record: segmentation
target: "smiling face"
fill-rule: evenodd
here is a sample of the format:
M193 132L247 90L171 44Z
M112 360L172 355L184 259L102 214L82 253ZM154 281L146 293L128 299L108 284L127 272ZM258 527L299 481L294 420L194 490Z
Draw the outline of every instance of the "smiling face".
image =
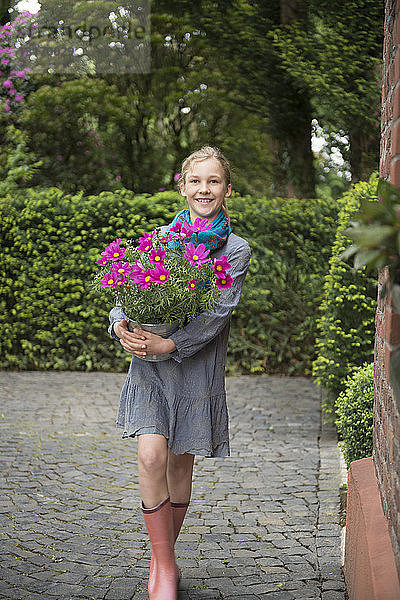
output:
M212 222L220 211L225 197L228 197L231 193L231 184L226 185L223 168L218 160L213 158L207 158L207 159L194 162L186 175L185 180L180 186L180 190L182 194L187 200L189 208L191 223L197 218L207 219Z

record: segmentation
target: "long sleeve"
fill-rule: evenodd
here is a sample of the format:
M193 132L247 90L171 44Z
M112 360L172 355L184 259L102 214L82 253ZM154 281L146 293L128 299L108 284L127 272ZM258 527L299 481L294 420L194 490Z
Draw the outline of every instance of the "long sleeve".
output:
M220 333L226 324L239 301L241 295L242 287L246 274L250 259L251 250L248 244L244 243L237 248L233 250L232 254L228 256L228 260L232 266L229 272L233 279L233 283L232 288L223 289L219 300L216 306L213 310L204 312L198 317L176 332L169 336L175 343L176 349L170 356L178 362L193 355L200 350Z
M108 329L108 334L109 332L110 336L117 340L121 339L115 334L114 329L114 323L123 319L126 318L122 310L119 306L116 306L110 311L109 316L110 325Z

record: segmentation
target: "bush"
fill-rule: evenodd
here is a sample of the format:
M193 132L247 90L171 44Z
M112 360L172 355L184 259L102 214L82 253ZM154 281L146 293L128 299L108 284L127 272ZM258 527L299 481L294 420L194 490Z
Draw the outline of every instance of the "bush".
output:
M358 209L362 198L376 200L376 193L378 178L374 173L368 182L356 183L339 201L340 209L336 234L329 266L329 270L324 283L324 298L320 308L321 316L318 320L318 332L316 345L317 357L313 365L313 371L318 383L324 387L327 392L327 400L323 406L326 414L331 415L334 411L334 401L343 388L345 380L358 366L373 360L374 344L374 325L377 291L377 277L365 274L365 268L355 273L350 265L344 262L339 258L342 252L351 244L351 240L343 233Z
M1 263L4 267L0 276L1 313L0 318L0 348L2 368L35 369L112 370L126 358L124 351L105 332L109 308L88 284L93 278L95 262L106 243L117 237L135 237L163 222L171 220L178 208L177 193L164 194L162 204L156 197L136 196L129 190L119 190L85 198L80 194L73 196L64 195L58 188L28 189L18 196L8 197L0 201Z
M231 219L234 231L248 240L252 248L252 257L242 299L233 321L228 359L228 373L281 373L293 375L309 375L315 354L316 316L322 297L323 280L327 270L331 249L331 240L336 229L337 203L333 201L298 199L258 199L234 197L230 202Z
M123 189L112 192L102 192L99 196L65 195L57 188L42 189L31 188L0 200L1 264L5 266L0 274L0 347L2 368L21 369L125 370L130 357L106 333L110 306L88 286L97 268L95 261L106 244L116 238L135 238L159 225L169 223L184 201L175 191L135 196L133 192ZM233 316L228 359L228 373L272 373L309 374L313 358L316 328L315 315L322 296L323 277L327 269L337 212L336 203L316 200L255 199L236 195L229 201L233 230L248 240L253 250L252 258L241 301Z
M352 461L371 456L373 448L373 400L374 378L374 363L355 368L352 375L347 378L344 389L339 395L335 404L337 417L335 421L339 434L343 440L341 444L347 468Z

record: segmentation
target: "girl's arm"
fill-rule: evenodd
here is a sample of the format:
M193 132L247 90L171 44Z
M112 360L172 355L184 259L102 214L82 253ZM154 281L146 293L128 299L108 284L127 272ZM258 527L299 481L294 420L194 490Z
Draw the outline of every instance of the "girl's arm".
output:
M237 249L228 259L232 267L229 272L233 279L232 288L222 289L219 301L214 309L203 313L198 317L168 337L176 344L176 350L172 353L171 357L178 362L193 355L200 350L214 338L219 334L229 319L234 309L237 305L239 301L251 254L250 247L246 244Z

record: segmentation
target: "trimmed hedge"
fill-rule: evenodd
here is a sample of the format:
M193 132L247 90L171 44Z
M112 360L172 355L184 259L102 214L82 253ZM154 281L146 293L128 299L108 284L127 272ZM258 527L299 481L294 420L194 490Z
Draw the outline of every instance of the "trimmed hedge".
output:
M364 269L354 272L351 265L342 261L339 255L353 242L343 233L359 208L361 198L376 200L378 176L374 173L368 182L358 182L339 201L340 209L338 219L338 225L328 272L324 285L324 298L320 308L322 316L318 320L318 333L316 347L318 356L313 365L313 371L318 383L324 387L327 392L327 400L323 406L327 415L335 412L334 401L343 389L347 377L359 366L373 360L376 303L377 293L377 278L373 275L367 275Z
M107 333L109 307L88 285L97 267L95 261L106 244L116 238L135 238L159 225L170 222L173 216L183 205L183 200L175 191L136 196L129 189L102 193L98 196L66 195L57 188L31 188L0 200L1 259L0 288L1 292L0 337L1 368L17 369L125 370L130 357ZM249 240L253 254L240 305L233 316L228 363L229 373L270 373L309 374L314 354L317 308L322 298L323 279L328 267L331 240L336 228L337 206L334 201L276 199L272 200L235 196L229 201L233 231Z
M335 423L342 440L341 445L345 461L348 468L352 461L371 456L373 448L373 408L374 374L374 364L370 363L354 369L353 374L346 379L344 390L339 395L335 404L337 417Z

